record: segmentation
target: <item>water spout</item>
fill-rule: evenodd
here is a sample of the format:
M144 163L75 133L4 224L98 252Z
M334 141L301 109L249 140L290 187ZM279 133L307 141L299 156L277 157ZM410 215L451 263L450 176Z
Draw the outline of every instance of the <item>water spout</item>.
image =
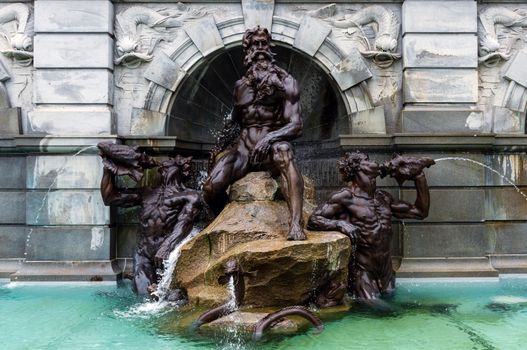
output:
M487 169L491 171L499 176L506 182L513 186L516 191L523 196L524 199L527 200L527 194L520 190L516 184L509 178L504 175L504 174L485 164L468 158L460 157L446 157L442 158L434 159L435 162L439 162L448 160L457 161L464 161L472 163L478 165Z

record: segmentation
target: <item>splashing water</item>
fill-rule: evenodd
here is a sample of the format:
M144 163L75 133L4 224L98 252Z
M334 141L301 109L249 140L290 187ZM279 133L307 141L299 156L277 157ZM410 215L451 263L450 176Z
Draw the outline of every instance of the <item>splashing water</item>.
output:
M434 159L435 162L445 161L447 160L460 161L464 161L472 163L483 167L491 171L499 176L505 181L512 186L513 186L516 191L523 196L526 201L527 199L527 194L520 190L516 184L509 178L505 176L505 175L491 167L485 164L468 158L460 157L446 157L442 158Z
M312 265L312 269L310 279L310 287L313 293L315 292L318 284L318 278L317 274L318 272L318 260L313 260Z
M197 190L201 191L203 190L203 186L207 177L208 177L208 172L204 170L200 170L198 173L196 181L197 186Z
M66 161L65 164L57 170L55 177L50 185L47 190L47 191L42 199L40 206L37 210L34 220L35 225L37 225L40 218L42 212L46 204L46 202L52 189L56 184L60 175L63 173L67 165ZM30 228L27 235L25 245L24 257L27 259L28 251L31 246L30 242L32 233L35 228ZM73 158L93 148L97 148L97 145L92 145L83 148L71 156Z
M177 304L173 302L166 301L166 297L171 285L173 274L179 258L181 254L181 250L183 246L200 232L202 228L194 227L187 237L180 242L169 255L168 259L164 261L165 268L161 276L157 290L153 293L158 296L158 301L149 300L136 304L124 311L118 310L113 311L115 315L122 318L141 318L146 319L152 317L156 317L161 316L172 310Z

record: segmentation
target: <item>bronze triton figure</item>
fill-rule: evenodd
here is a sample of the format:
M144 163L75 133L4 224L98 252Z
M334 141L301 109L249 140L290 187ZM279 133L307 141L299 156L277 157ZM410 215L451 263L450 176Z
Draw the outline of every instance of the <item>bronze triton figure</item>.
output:
M392 232L392 216L401 219L423 219L427 217L430 203L427 183L423 169L434 164L433 159L395 156L391 161L380 165L361 152L347 153L344 158L338 162L339 168L345 182L349 182L348 186L332 194L328 201L317 208L309 219L308 228L316 230L337 230L347 235L356 247L354 257L350 257L348 284L348 291L358 298L365 299L374 299L382 294L390 292L394 288L395 280L390 251ZM376 188L376 178L381 175L394 177L401 184L406 180L414 180L418 196L414 204L395 199L388 193Z
M149 157L135 147L105 143L98 144L104 167L101 188L102 197L105 204L122 207L141 206L140 219L141 228L134 256L134 265L133 288L139 295L149 295L152 291L152 285L158 282L158 276L156 270L169 255L176 245L184 239L191 231L194 222L202 206L202 201L199 192L186 188L184 184L191 178L191 157L187 158L179 156L159 163ZM163 181L159 186L142 188L120 189L116 186L115 180L117 175L128 175L136 181L141 181L144 169L157 167Z
M293 149L289 141L300 137L302 133L302 123L299 99L299 91L296 80L285 71L275 65L271 49L271 36L267 29L258 27L245 32L243 39L243 46L245 54L244 63L247 70L244 76L236 82L234 90L234 108L232 114L233 121L240 125L241 132L237 143L219 155L204 186L204 199L216 214L222 210L228 199L226 191L230 185L252 171L270 170L274 175L280 174L282 184L281 188L288 204L290 215L289 240L302 240L306 239L302 226L303 180L294 160Z

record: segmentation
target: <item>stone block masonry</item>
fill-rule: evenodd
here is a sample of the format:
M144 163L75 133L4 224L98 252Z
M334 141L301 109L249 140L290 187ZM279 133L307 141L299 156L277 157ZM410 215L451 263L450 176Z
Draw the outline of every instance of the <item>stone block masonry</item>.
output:
M405 105L402 112L402 131L419 133L428 132L454 132L463 133L486 132L484 122L469 122L478 101L478 78L477 15L477 5L475 1L426 1L406 0L402 6L403 68L403 98ZM452 104L457 106L454 110Z
M35 2L35 54L34 93L33 100L37 107L28 116L26 133L57 135L110 135L113 130L112 120L113 90L113 27L114 15L112 2L107 0L83 1L68 1L40 0ZM89 126L85 128L72 127L72 123L63 121L71 119L73 123L90 124L90 117L97 127Z

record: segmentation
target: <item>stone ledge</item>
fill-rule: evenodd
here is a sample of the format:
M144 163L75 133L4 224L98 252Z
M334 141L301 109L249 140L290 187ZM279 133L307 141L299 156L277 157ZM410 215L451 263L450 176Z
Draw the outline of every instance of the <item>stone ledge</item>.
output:
M436 150L442 151L455 149L456 151L475 150L511 152L517 153L527 151L527 135L509 134L477 133L473 135L450 133L439 134L431 133L396 133L387 135L373 134L362 134L358 135L348 134L339 135L337 139L319 144L319 149L341 148L345 150L351 149L382 150L387 152L413 150L425 151ZM158 136L154 137L140 136L121 136L117 135L99 136L73 136L55 135L51 136L31 135L22 135L20 136L0 136L0 153L74 153L88 146L93 146L100 142L112 142L120 144L137 145L154 153L166 153L176 149L198 151L209 151L214 144L202 143L179 139L173 136ZM83 154L95 154L99 151L94 148L83 152Z
M39 154L46 153L75 153L89 146L94 146L100 142L108 142L121 143L121 140L116 136L62 136L22 135L24 136L6 137L0 137L0 154L5 153L35 153ZM81 154L98 154L98 149L94 147L86 150Z
M489 255L491 266L496 269L501 274L508 274L519 273L523 274L527 273L527 254L509 254L505 255Z
M403 258L401 265L397 271L396 276L399 278L418 278L441 277L496 277L499 275L497 270L493 268L489 259L484 257L470 257L466 258Z
M121 279L121 271L116 260L109 260L96 262L88 261L64 261L60 262L38 261L24 262L16 272L10 275L11 281L103 281L116 281Z
M454 149L457 151L472 150L495 151L510 151L519 152L527 150L527 135L498 135L490 133L475 133L471 135L455 133L446 133L442 134L428 133L414 133L410 134L398 133L390 135L339 135L339 142L341 147L345 149L381 149L389 151L394 151L417 150L421 151L440 150L450 150Z
M11 259L0 259L0 278L8 278L14 273L21 268L22 265L24 260L19 258L13 258Z

